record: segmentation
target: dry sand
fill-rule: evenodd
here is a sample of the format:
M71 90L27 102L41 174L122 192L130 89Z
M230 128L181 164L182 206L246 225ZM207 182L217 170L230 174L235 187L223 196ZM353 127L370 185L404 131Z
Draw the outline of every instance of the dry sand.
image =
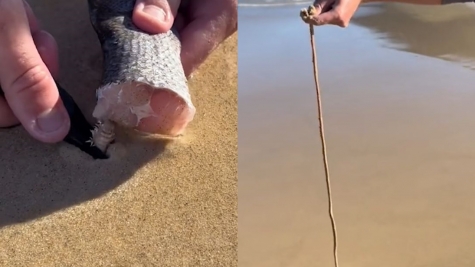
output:
M471 267L475 265L475 242L473 226L475 221L475 104L475 73L472 69L475 52L475 12L466 6L453 6L436 9L396 5L370 5L361 9L350 27L343 29L330 26L318 28L316 37L327 141L340 246L340 267ZM327 200L319 139L308 27L298 17L300 6L259 9L239 8L239 267L333 267L330 221L327 214Z
M52 145L42 144L32 139L20 128L0 130L0 201L0 267L27 266L214 266L237 266L237 36L233 36L217 50L195 76L190 85L197 114L184 139L167 145L162 142L134 138L124 135L112 159L105 161L94 161L76 149L64 144ZM32 1L33 8L43 24L57 39L60 47L61 71L60 83L71 93L85 113L90 115L94 106L94 90L99 83L101 60L99 44L89 23L86 1Z

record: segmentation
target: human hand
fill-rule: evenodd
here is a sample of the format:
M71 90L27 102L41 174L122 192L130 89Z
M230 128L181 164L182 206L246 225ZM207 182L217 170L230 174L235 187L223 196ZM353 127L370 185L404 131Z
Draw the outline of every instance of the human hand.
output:
M347 27L351 19L362 1L363 0L315 0L314 3L315 9L315 13L309 18L307 22L314 25L324 25L329 24L336 25L342 27Z
M232 34L237 31L237 0L202 0L198 1L190 0L137 0L133 16L134 23L141 29L152 34L162 33L168 31L174 25L179 32L182 44L181 58L186 77L189 77L206 59L215 48Z
M24 0L0 0L0 84L4 92L4 97L0 96L0 127L9 127L21 123L31 136L43 142L52 143L61 141L69 131L70 123L69 118L61 100L53 78L58 75L58 54L57 45L53 37L41 29L29 5Z

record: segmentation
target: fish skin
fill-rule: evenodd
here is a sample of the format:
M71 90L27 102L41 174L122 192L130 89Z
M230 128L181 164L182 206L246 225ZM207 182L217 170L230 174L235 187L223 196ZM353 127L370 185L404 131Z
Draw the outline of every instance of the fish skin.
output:
M189 91L187 81L181 61L181 43L177 31L173 28L166 33L156 34L149 34L137 28L132 21L132 15L136 0L88 0L91 24L96 32L102 48L104 62L102 82L100 88L112 84L119 84L127 82L137 82L147 84L153 88L171 90L184 100L189 107L194 110Z

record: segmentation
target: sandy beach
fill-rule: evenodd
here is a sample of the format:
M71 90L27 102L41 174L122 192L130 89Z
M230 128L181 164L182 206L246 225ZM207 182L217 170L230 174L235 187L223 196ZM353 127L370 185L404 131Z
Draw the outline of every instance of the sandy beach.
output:
M47 145L34 140L20 127L0 131L0 167L0 267L52 266L172 266L237 266L237 34L223 44L198 71L190 83L192 98L198 112L182 140L169 142L123 134L119 138L111 159L104 161L94 161L77 149L65 144ZM57 38L60 51L61 76L59 82L70 92L89 119L95 104L95 93L101 74L101 55L99 43L89 22L86 1L45 1L30 1L44 28Z
M374 5L361 7L349 28L343 29L333 26L321 27L316 30L316 40L335 212L339 234L339 248L340 266L373 267L429 266L433 267L460 266L469 267L475 265L473 229L475 218L475 184L472 180L475 176L475 105L475 74L473 70L475 51L475 21L473 5L454 5L434 8L405 5ZM333 266L332 240L319 137L308 28L298 17L301 6L267 8L239 8L239 267L298 267Z

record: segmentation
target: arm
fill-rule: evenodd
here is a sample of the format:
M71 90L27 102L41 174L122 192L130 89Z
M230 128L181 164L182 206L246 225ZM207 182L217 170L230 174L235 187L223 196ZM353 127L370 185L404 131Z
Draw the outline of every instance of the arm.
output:
M474 2L474 0L362 0L361 4L362 3L381 2L393 2L410 4L421 5L443 5L459 3L463 3Z

